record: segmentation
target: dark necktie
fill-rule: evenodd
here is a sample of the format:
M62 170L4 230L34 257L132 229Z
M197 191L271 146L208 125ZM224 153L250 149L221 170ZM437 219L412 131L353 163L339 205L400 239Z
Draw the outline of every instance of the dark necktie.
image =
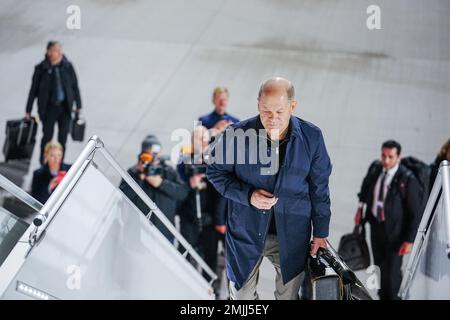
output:
M385 198L384 191L384 187L385 181L387 174L387 172L383 172L383 173L379 188L377 203L377 218L379 222L383 222L385 221L384 204L384 196Z
M56 85L56 103L59 104L63 101L65 97L64 92L62 85L61 77L60 73L60 69L59 67L55 67Z

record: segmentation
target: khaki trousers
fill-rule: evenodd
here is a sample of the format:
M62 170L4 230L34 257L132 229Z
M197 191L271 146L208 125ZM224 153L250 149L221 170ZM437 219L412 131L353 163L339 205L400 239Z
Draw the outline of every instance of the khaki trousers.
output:
M264 257L268 258L274 267L276 272L276 276L275 280L276 284L276 288L274 294L276 300L298 300L299 289L304 277L304 272L301 273L284 285L282 279L280 264L278 241L275 235L267 235L264 248L263 253L250 275L247 281L246 281L241 289L236 290L232 281L229 281L229 291L231 300L258 300L259 298L257 291L257 288L259 276L259 268Z

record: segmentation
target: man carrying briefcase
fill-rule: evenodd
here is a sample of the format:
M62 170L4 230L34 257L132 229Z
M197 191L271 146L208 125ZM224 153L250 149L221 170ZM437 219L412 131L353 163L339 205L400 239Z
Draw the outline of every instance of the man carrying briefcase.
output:
M65 150L65 146L70 127L72 109L75 101L77 114L81 108L81 99L76 74L71 62L63 55L61 44L55 41L50 41L47 45L47 50L45 58L42 62L35 67L28 99L26 107L26 119L30 119L34 99L37 98L38 110L39 117L43 125L43 135L41 143L41 147L40 162L43 163L44 157L44 147L53 137L55 124L58 123L58 140Z

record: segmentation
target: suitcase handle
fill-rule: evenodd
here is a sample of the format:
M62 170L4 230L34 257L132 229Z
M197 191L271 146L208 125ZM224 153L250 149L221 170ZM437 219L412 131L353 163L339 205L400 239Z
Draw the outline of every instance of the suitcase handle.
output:
M356 224L353 230L353 233L356 234L360 234L364 236L365 236L365 229L364 224L361 223L357 225Z
M19 129L19 133L17 138L16 145L20 145L20 141L22 140L23 130L24 125L26 120L25 121L25 117L20 123Z
M81 111L78 112L74 111L73 112L73 118L74 122L78 121L80 117L80 113Z
M34 129L34 127L36 124L36 123L34 118L30 118L29 123L30 121L30 128L27 140L27 144L31 143L32 138Z
M25 125L25 124L29 123L30 127L26 143L29 144L31 141L35 124L35 118L33 117L29 119L23 118L21 122L20 121L19 132L16 143L19 146L22 139L23 133L23 129Z
M360 223L354 226L353 233L356 234L360 234L365 236L365 225L368 220L368 218L366 212L365 213L366 205L363 204L361 208L361 217L359 222Z

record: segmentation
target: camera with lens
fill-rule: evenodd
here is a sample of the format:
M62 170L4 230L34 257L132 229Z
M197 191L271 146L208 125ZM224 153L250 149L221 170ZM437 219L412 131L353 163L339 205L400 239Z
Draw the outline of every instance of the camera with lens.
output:
M205 164L185 164L185 174L187 177L191 177L198 174L206 174L207 169L207 165Z
M195 175L202 174L206 174L207 169L207 165L203 160L202 155L184 154L183 157L185 175L189 178Z
M139 157L139 160L143 163L144 167L143 173L147 176L153 176L162 175L163 173L163 169L161 165L157 160L157 156L158 155L147 152L142 152Z
M144 166L144 172L146 176L155 176L159 175L161 176L163 172L163 169L161 165L155 165L150 163Z

